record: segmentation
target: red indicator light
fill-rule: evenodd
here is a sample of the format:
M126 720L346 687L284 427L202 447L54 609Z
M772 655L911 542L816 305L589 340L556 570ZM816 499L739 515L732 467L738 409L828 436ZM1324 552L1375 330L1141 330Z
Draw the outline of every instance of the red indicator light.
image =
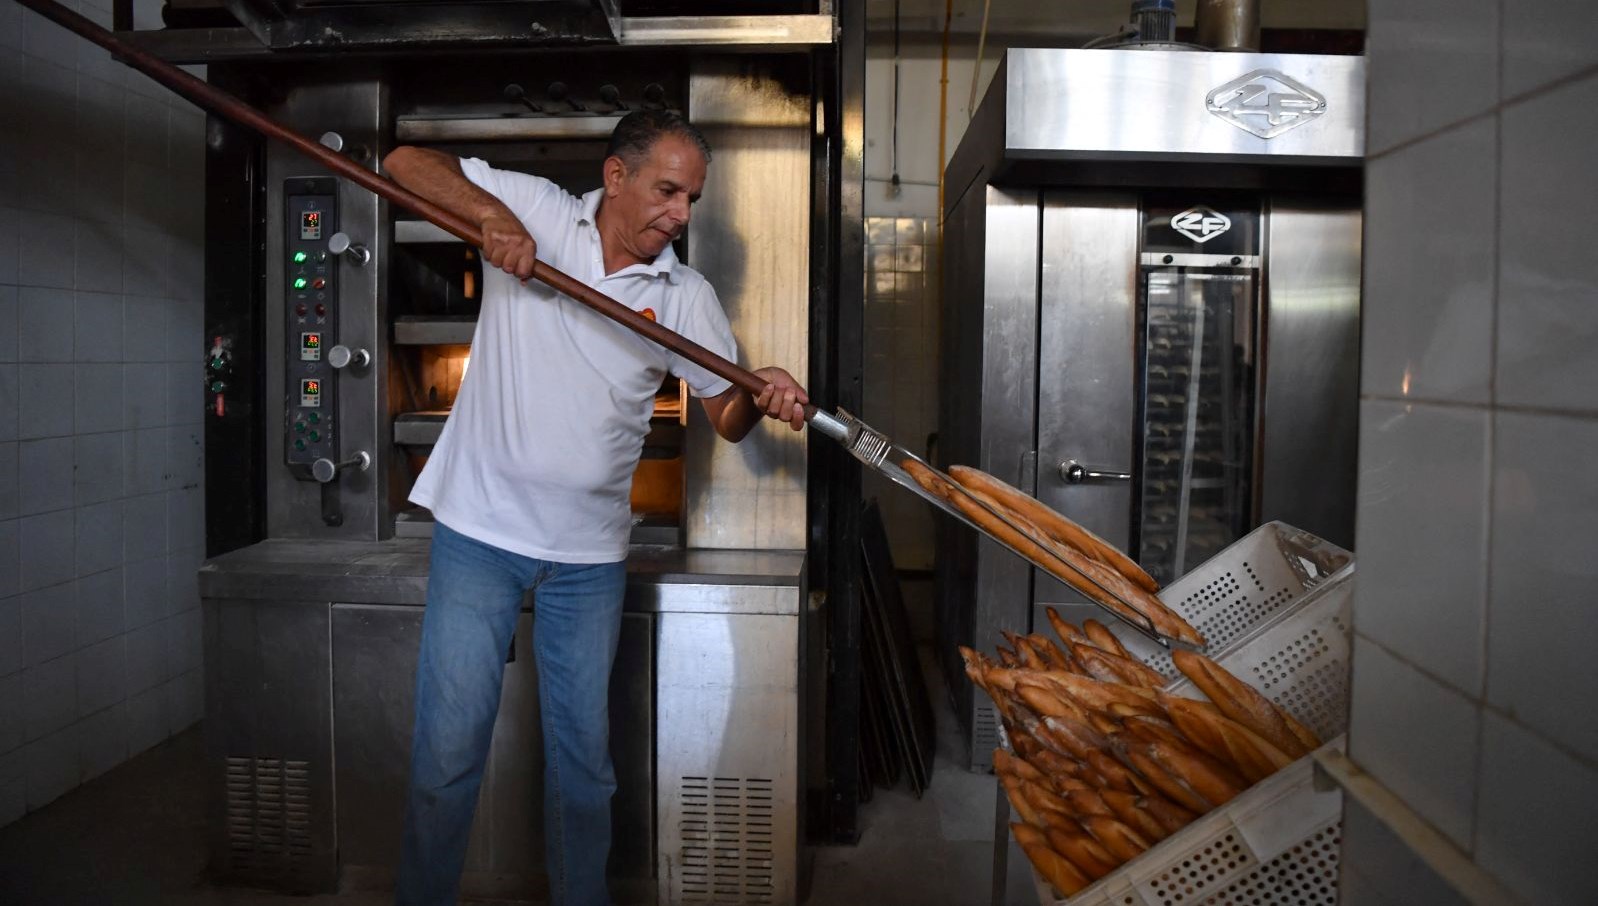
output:
M325 316L326 312L326 305L318 303L315 307L316 314L319 316Z
M311 284L312 288L320 290L326 286L326 280L322 277L317 277L313 279Z
M307 306L303 303L298 303L295 307L296 314L303 317L307 312Z

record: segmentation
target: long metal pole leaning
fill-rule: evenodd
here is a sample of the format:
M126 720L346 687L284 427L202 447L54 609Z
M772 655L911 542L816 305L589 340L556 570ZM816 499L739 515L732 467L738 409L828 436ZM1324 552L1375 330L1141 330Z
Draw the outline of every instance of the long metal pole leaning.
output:
M288 145L332 171L409 210L476 247L482 247L482 237L476 225L277 122L237 98L140 49L128 45L96 23L50 0L15 0L22 5L111 52L127 63L203 108ZM769 383L757 375L636 312L621 303L541 261L535 261L532 276L688 360L758 396ZM812 407L806 407L807 418L812 417Z

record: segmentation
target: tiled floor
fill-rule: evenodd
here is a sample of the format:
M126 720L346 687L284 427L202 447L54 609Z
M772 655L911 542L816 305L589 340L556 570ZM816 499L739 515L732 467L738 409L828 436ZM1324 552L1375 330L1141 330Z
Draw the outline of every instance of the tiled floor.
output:
M387 896L363 892L305 898L210 887L204 876L204 800L199 778L204 749L198 728L135 759L44 808L0 830L0 903L9 906L76 906L88 904L202 906L376 906L389 902ZM861 812L862 835L858 846L815 848L811 903L820 906L985 906L991 902L994 778L962 771L953 756L959 745L952 730L953 715L942 701L941 686L932 687L939 706L939 748L931 789L918 800L904 787L878 791ZM1009 905L1034 903L1012 844Z

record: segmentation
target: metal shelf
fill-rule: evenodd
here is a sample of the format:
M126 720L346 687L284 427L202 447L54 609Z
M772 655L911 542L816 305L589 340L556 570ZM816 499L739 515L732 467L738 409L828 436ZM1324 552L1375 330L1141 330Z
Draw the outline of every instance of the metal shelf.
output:
M393 425L393 439L396 444L420 446L431 446L436 444L448 415L448 411L418 411L398 414L395 418Z

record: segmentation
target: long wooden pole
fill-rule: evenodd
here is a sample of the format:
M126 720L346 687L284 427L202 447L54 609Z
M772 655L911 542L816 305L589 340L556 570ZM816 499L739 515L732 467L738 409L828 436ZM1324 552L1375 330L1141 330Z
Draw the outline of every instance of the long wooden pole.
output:
M118 58L201 107L290 146L339 175L420 216L474 246L481 247L483 240L476 225L279 123L231 95L138 48L128 45L94 22L50 0L14 0L68 30L112 52ZM542 261L535 261L532 276L703 368L726 379L754 395L760 395L768 381L652 320ZM814 409L806 406L808 416Z

